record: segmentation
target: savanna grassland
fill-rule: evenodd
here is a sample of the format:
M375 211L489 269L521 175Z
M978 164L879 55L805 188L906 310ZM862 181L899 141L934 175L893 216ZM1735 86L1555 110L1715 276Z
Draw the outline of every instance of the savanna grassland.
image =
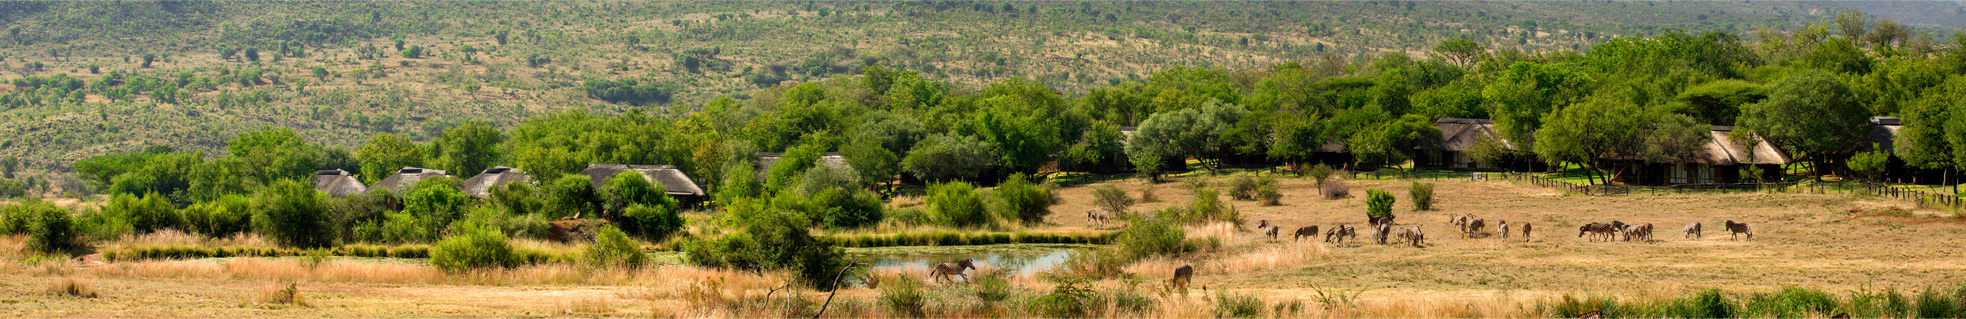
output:
M1963 282L1960 220L1950 212L1921 209L1909 204L1833 192L1754 192L1676 195L1582 196L1504 181L1437 180L1435 211L1416 212L1405 202L1395 205L1400 225L1420 225L1429 235L1423 247L1374 244L1368 236L1343 244L1267 240L1251 229L1258 219L1280 224L1287 230L1304 225L1363 224L1363 198L1323 200L1310 180L1284 177L1277 185L1285 195L1279 206L1264 206L1252 201L1228 201L1247 220L1238 228L1225 223L1186 227L1189 240L1217 241L1219 247L1177 257L1152 257L1124 265L1126 275L1080 284L1114 300L1137 298L1141 309L1110 301L1088 315L1107 317L1212 317L1239 298L1255 298L1260 317L1555 317L1549 306L1564 297L1612 297L1628 304L1664 300L1716 287L1747 304L1748 295L1795 287L1819 289L1838 299L1862 293L1954 287ZM744 317L779 316L788 310L760 308L767 293L775 294L774 307L785 307L786 290L795 297L789 313L810 315L827 294L797 286L771 293L789 278L783 274L711 270L665 262L639 270L586 268L555 263L448 275L418 260L302 257L119 261L8 260L0 277L8 317L314 317L605 316ZM886 299L905 277L927 280L923 269L881 269L871 273L881 288L867 288L862 281L839 291L825 316L854 317L938 316L1046 316L1037 305L1060 284L1042 276L990 275L998 266L985 264L973 274L985 283L925 285L923 313L896 312ZM1581 223L1612 220L1658 224L1655 242L1589 242L1574 233ZM1472 214L1488 219L1536 225L1531 238L1461 237L1447 221L1448 214ZM1062 201L1046 230L1098 228L1074 213L1091 208L1093 185L1061 188ZM1189 294L1166 293L1159 283L1175 265L1197 265L1198 273ZM1135 206L1138 213L1190 201L1178 182L1154 185L1161 201ZM1404 180L1345 180L1355 190L1386 188L1406 200ZM1732 240L1718 224L1725 219L1753 224L1754 240ZM49 292L66 278L84 283L92 299ZM1707 224L1704 239L1681 239L1678 226L1697 221ZM1131 179L1106 182L1136 193L1145 183ZM300 303L278 302L288 284L295 286ZM21 238L9 238L0 249L18 257ZM138 242L197 241L153 235ZM1836 308L1801 315L1818 318L1849 310ZM565 250L547 243L522 242L523 246ZM1050 272L1068 274L1077 266L1068 265ZM1002 289L1003 296L988 298L990 289Z

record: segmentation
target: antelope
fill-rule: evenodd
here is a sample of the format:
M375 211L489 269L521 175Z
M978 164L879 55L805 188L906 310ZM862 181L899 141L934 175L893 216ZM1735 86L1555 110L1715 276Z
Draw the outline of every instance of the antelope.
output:
M955 263L944 263L934 266L931 270L932 281L939 283L944 280L955 282L950 276L958 276L962 277L964 282L970 281L965 274L966 270L975 269L972 259L964 259Z

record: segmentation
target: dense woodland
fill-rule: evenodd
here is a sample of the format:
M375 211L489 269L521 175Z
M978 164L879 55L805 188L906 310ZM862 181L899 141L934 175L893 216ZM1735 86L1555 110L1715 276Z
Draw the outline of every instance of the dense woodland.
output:
M108 194L108 203L69 219L67 210L33 200L6 208L6 232L72 231L95 241L170 228L215 237L254 231L295 247L326 247L348 243L426 243L458 237L544 236L548 222L574 216L605 221L644 241L678 243L694 263L722 267L795 269L817 277L838 266L838 253L805 229L855 229L887 224L1006 229L1044 221L1054 200L1043 176L1060 172L1136 172L1151 178L1176 170L1314 163L1325 145L1342 145L1350 159L1334 166L1398 167L1440 140L1437 118L1488 118L1521 148L1487 150L1484 160L1530 155L1554 165L1584 167L1594 181L1618 172L1599 167L1605 154L1627 154L1655 162L1685 158L1704 143L1709 125L1737 125L1813 166L1869 171L1878 156L1895 156L1916 167L1947 170L1966 165L1966 116L1952 118L1953 110L1966 110L1966 33L1946 42L1893 21L1847 11L1784 30L1659 31L1656 35L1597 38L1577 49L1512 45L1487 37L1414 36L1435 44L1423 52L1389 51L1350 55L1283 49L1262 65L1170 65L1139 76L1075 83L1036 73L978 79L948 76L947 64L886 56L823 64L797 81L752 81L763 88L690 102L673 97L686 82L671 78L543 76L593 106L543 110L504 99L466 113L402 101L409 113L340 111L347 106L403 97L360 90L309 86L373 80L419 61L392 66L365 57L339 57L369 68L315 67L307 74L269 75L262 60L315 61L320 45L350 45L394 31L355 26L284 36L231 35L255 27L220 27L223 63L174 73L106 71L100 76L79 77L43 71L17 78L0 98L10 122L40 130L82 132L48 125L176 112L211 121L184 121L198 136L115 135L11 142L9 151L138 136L146 148L53 165L45 157L27 163L73 168L74 174L10 182L18 193L59 190L69 196ZM382 189L343 198L326 198L305 182L318 169L344 169L370 184L402 167L430 167L463 177L499 165L521 168L536 181L500 187L484 200L462 194L455 179L430 179L400 193ZM577 173L591 163L676 165L714 193L698 218L639 175L616 176L599 188ZM816 21L969 10L1009 14L1111 17L1091 12L1124 8L1018 4L877 11L818 11ZM645 37L624 36L630 47L687 38L747 24L678 21ZM1903 116L1906 125L1893 149L1865 151L1871 116ZM482 50L462 42L433 53L398 40L396 47L359 49L376 55L440 55L468 65ZM235 114L270 107L294 122L227 135ZM599 35L542 34L522 27L493 35L499 43L590 41ZM926 209L888 209L893 183L925 184ZM316 125L369 125L381 131L354 142L321 140ZM676 54L686 69L719 69L713 48ZM45 32L16 34L16 43L46 43L83 38ZM222 148L171 143L223 135ZM841 152L851 167L819 165L827 152ZM785 153L760 173L755 152ZM779 77L777 67L716 71ZM48 238L35 245L61 251L74 244ZM400 21L374 12L353 21ZM133 63L171 64L146 53ZM1181 43L1213 41L1189 32ZM502 73L450 70L462 77ZM547 46L501 53L553 51ZM532 56L544 66L560 58ZM72 229L45 225L58 218ZM8 161L9 176L21 161Z

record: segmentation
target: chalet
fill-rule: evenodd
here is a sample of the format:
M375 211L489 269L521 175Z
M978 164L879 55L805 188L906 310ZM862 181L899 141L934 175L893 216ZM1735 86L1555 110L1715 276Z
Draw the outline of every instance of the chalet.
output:
M363 193L367 191L367 187L345 170L337 169L332 170L319 170L312 178L313 185L316 190L327 194L332 197L344 197L351 194Z
M1754 183L1752 176L1744 176L1744 168L1752 166L1760 169L1764 180L1777 181L1784 172L1782 167L1791 161L1787 154L1758 136L1749 135L1733 136L1734 126L1710 126L1711 139L1695 153L1685 159L1677 159L1660 162L1650 162L1636 158L1613 156L1603 159L1617 172L1615 182L1632 185L1711 185Z
M483 171L479 174L463 181L460 186L465 193L480 198L488 196L492 188L512 183L523 183L531 180L529 176L521 170L503 166L498 166Z
M1497 171L1517 169L1528 171L1536 171L1545 169L1546 165L1523 152L1514 139L1506 138L1495 129L1493 121L1486 119L1441 118L1433 124L1442 131L1442 141L1437 148L1419 150L1415 157L1415 167L1421 169L1440 169L1462 171ZM1468 151L1476 147L1485 140L1492 140L1502 148L1522 155L1510 156L1499 163L1483 163L1468 155Z
M757 178L761 181L769 182L770 170L771 166L779 160L783 155L783 153L759 152L754 154L758 159ZM837 152L828 152L819 158L820 163L829 167L837 169L842 169L851 168L851 165L847 162L842 154Z
M1936 185L1948 182L1946 172L1939 169L1921 169L1913 167L1893 152L1889 157L1886 169L1878 178L1886 182ZM1875 150L1883 150L1887 152L1894 150L1895 141L1902 126L1902 120L1897 117L1872 117L1869 121L1872 128L1865 143L1859 147L1859 152L1867 152Z
M595 190L603 188L607 180L623 172L632 171L639 173L650 181L663 187L667 195L678 200L686 207L697 205L706 199L707 193L687 175L672 165L639 165L617 164L590 164L587 168L579 173L589 177Z
M395 192L401 192L406 191L413 187L418 183L426 179L449 176L448 171L413 167L405 167L400 169L394 174L387 177L373 185L372 188L388 189Z

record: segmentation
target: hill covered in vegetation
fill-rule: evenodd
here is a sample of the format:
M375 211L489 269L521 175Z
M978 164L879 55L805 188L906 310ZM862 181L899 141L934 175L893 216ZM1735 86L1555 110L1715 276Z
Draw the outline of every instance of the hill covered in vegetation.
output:
M1833 3L1676 1L1666 2L505 2L13 2L0 5L0 19L11 25L0 47L0 94L0 155L21 157L33 167L60 167L89 156L171 145L180 149L216 151L239 133L270 127L298 129L311 142L352 148L374 133L398 133L415 140L432 140L443 130L472 120L511 125L538 114L575 109L610 115L645 107L656 113L687 112L719 96L753 100L761 88L842 76L872 64L917 72L920 77L968 92L1005 78L1030 79L1071 97L1178 66L1258 71L1282 63L1349 65L1395 51L1422 59L1444 39L1464 38L1497 52L1579 51L1619 36L1652 35L1672 29L1742 33L1823 20L1838 11ZM1235 76L1246 83L1261 77L1254 73Z

